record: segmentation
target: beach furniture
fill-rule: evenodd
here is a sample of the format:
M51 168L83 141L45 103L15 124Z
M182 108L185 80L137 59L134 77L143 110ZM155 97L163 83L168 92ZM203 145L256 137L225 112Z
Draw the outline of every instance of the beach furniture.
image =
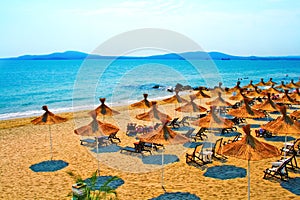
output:
M261 137L268 138L272 137L272 133L270 133L270 132L265 130L261 128L256 130L255 131L256 137Z
M230 139L226 141L223 142L223 146L224 145L238 141L242 139L241 136L243 135L240 133L238 133L232 140Z
M207 132L207 128L201 127L199 130L193 137L193 138L196 142L198 140L196 139L203 140L203 137L206 137L207 139L207 135L204 133Z
M108 141L109 140L113 143L120 143L121 142L120 138L119 138L116 136L117 132L113 132L115 133L111 133L108 137Z
M223 138L218 138L220 139L217 139L214 145L211 150L212 154L212 158L216 158L218 160L225 160L228 158L224 155L223 154L221 148L222 150L222 144Z
M289 158L284 160L284 162L274 162L272 165L272 167L268 168L265 170L264 171L264 177L262 178L266 179L270 177L274 177L284 181L287 181L289 179L287 165L290 161L291 162L292 157Z
M87 138L85 139L80 139L80 144L83 145L95 145L96 144L96 140L95 139Z
M167 122L167 126L171 126L175 129L179 128L180 126L177 121L180 119L178 118L174 118L173 120L168 123Z
M204 154L203 151L204 153L203 148L203 144L199 144L201 145L197 145L194 149L193 153L192 154L186 153L186 163L188 164L193 163L199 165L197 166L202 166L208 163L209 163L210 158L207 157L210 155L205 152Z
M135 123L128 123L127 126L126 135L131 134L136 134L137 132L136 128L137 124Z
M184 117L179 121L178 122L179 126L189 126L189 122L186 121L190 118L187 116L186 116Z
M110 143L109 136L99 136L94 138L97 140L99 146L100 145L105 145L106 146Z
M284 143L284 147L283 147L280 149L281 153L287 155L291 155L295 154L296 155L300 155L300 138L297 139L293 142L286 142Z
M137 153L142 155L143 156L144 156L144 152L150 152L148 153L152 154L151 150L144 147L146 146L141 142L135 142L134 145L134 147L127 146L122 148L121 150L121 154L124 151L131 153Z

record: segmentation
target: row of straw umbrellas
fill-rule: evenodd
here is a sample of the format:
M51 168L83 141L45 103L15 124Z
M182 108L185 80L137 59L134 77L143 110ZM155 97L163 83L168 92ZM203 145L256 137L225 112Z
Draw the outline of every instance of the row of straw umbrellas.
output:
M238 92L237 95L232 96L230 100L243 101L243 105L239 108L230 110L227 114L242 118L260 118L265 116L264 111L281 111L282 116L262 126L266 130L274 133L275 129L277 134L289 134L300 133L300 126L298 122L290 118L287 114L285 106L280 106L273 102L270 96L270 92L263 93L256 88L262 84L263 80L258 84L253 86L254 89L246 89L241 88L238 81L236 86L226 91L227 92ZM139 108L143 108L145 112L137 115L136 118L140 120L150 121L157 119L161 121L163 125L160 129L141 136L140 140L144 142L163 144L164 145L186 143L189 139L177 133L166 126L167 122L173 119L168 115L163 113L158 110L156 101L147 101L148 94L144 94L144 100L130 105L130 109ZM259 156L253 153L258 152L252 149L266 147L267 149L259 152L268 152L273 156L278 156L278 149L271 148L269 144L259 145L261 143L250 135L250 125L243 129L246 135L244 139L233 145L226 145L222 150L224 155L233 155L229 152L233 152L234 156L250 161L269 157L265 155ZM120 129L109 123L100 122L97 118L98 115L105 116L112 116L120 113L105 105L105 98L100 98L101 105L89 113L92 118L92 122L87 125L74 130L75 134L86 136L108 135ZM223 99L221 95L225 92L220 85L212 90L211 94L217 93L217 98L205 104L211 105L210 114L192 123L193 125L210 128L229 128L234 125L232 121L222 118L216 114L215 107L228 107L233 105ZM175 95L159 102L159 104L173 103L175 106L175 111L186 112L206 112L206 108L196 104L193 100L212 97L200 89L196 94L190 96L190 101L185 100L179 96L177 90ZM56 123L60 123L68 120L55 115L48 110L47 106L43 106L45 113L40 117L31 122L35 124L49 124L50 139L51 161L53 157L52 152L52 142L50 125ZM245 95L254 92L266 94L268 98L260 104L253 105L253 110L249 104L252 98ZM286 91L281 98L289 99L285 103L299 104L297 98L289 98L287 88L281 88ZM176 104L181 104L185 103L183 106L176 108ZM245 149L236 147L239 145L245 146ZM274 83L272 83L271 89L275 90ZM163 174L162 177L162 186L164 189L163 180ZM145 111L148 107L150 111ZM300 115L295 114L295 118ZM98 164L98 172L99 170L99 162ZM250 81L250 88L252 84ZM280 91L276 90L279 94Z

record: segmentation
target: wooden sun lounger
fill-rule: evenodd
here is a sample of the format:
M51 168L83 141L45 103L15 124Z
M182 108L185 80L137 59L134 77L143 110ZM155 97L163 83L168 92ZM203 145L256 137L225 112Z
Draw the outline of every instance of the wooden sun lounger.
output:
M108 138L112 143L120 143L121 142L120 138L119 138L116 136L117 132L113 133L108 136Z
M179 128L180 126L178 123L179 118L175 118L167 124L167 126L171 126L175 129Z
M207 139L207 135L205 133L207 130L207 128L205 128L201 127L198 132L194 135L193 139L194 139L196 143L197 139L202 140L203 140L203 137L206 137Z
M289 179L287 165L291 162L292 158L292 157L289 158L284 160L284 162L280 162L279 165L273 164L271 168L267 168L264 172L264 177L262 178L266 179L270 177L272 177L277 178L281 180L286 181Z
M201 145L197 145L194 150L192 154L186 153L186 163L188 164L193 163L199 165L197 166L202 166L208 163L210 163L209 160L209 158L206 158L204 159L205 154L201 153L203 152L203 144L199 144Z
M96 140L94 139L86 138L88 139L81 139L80 142L81 145L95 145L96 144Z
M232 140L230 139L226 141L223 142L223 146L224 145L238 141L242 139L241 136L243 135L240 133L238 133Z
M150 149L146 149L143 143L139 142L135 142L137 143L134 143L134 147L127 146L122 148L121 150L121 154L124 150L125 151L132 153L137 153L142 155L143 156L144 156L144 152L149 152L151 155L152 153Z

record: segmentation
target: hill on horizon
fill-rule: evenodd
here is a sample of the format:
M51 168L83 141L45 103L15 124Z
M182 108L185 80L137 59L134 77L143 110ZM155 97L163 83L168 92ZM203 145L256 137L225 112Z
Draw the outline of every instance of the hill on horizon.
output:
M105 56L94 54L88 54L83 52L75 51L66 51L64 52L57 52L49 54L43 55L25 55L17 57L5 58L1 58L1 60L73 60L96 59L172 59L181 60L186 59L197 60L195 59L202 60L211 60L209 59L216 60L300 60L300 56L268 56L264 57L254 56L236 56L223 53L219 52L207 52L197 51L193 52L173 53L159 55L145 56Z

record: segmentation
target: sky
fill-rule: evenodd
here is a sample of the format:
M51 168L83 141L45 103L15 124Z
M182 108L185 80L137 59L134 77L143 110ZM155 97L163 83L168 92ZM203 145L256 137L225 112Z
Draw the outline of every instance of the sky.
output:
M102 43L119 34L129 31L142 28L157 28L171 30L184 35L199 44L203 50L208 52L216 51L234 55L247 56L252 55L261 56L300 55L300 0L294 0L173 0L65 0L40 1L36 0L11 0L0 2L0 58L32 54L38 55L71 50L89 53L94 51Z

